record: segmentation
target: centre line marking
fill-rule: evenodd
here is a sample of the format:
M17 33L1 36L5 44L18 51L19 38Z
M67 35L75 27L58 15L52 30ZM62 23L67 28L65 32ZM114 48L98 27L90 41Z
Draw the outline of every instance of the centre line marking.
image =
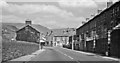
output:
M63 52L57 50L57 51L66 56L70 58L70 59L74 59L72 57L67 55L68 54L64 54Z
M63 54L66 56L67 56L67 54Z
M74 59L70 56L67 56L71 59Z

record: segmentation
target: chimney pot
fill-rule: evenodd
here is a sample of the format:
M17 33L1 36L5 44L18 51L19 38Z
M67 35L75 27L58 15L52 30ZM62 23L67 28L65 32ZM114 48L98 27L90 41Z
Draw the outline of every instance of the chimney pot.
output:
M112 0L109 0L107 3L107 8L108 8L113 4Z
M83 21L82 20L82 24L85 24L87 22Z
M98 14L102 12L102 10L98 10Z
M90 18L86 18L86 21L89 21Z
M32 23L32 21L28 19L27 19L25 23L27 24L25 25L31 25Z

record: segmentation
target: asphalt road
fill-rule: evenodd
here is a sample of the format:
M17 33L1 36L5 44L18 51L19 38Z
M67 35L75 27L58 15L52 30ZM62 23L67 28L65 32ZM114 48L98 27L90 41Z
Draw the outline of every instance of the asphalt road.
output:
M101 56L89 54L85 54L81 53L71 50L66 49L59 47L44 47L45 51L44 51L35 57L30 60L33 61L50 61L48 62L55 61L60 61L58 62L63 61L66 63L66 62L69 63L79 63L84 62L89 63L87 62L96 63L118 63L110 59L106 59L101 57Z

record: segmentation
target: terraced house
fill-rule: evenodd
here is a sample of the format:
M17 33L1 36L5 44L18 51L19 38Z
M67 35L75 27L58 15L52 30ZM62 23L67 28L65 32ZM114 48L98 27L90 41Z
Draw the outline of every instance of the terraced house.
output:
M32 25L32 21L30 20L26 20L25 24L26 25L22 27L24 28L22 28L17 31L16 32L16 36L17 34L16 39L16 40L21 41L35 42L38 42L40 39L40 32L39 28L34 25Z
M119 41L120 37L120 31L119 27L120 23L120 1L119 1L115 3L110 6L109 6L104 10L102 11L97 15L88 21L88 22L81 26L76 30L76 33L79 37L79 41L78 39L79 45L79 50L89 51L90 52L94 52L102 54L110 55L113 56L120 57L120 50L117 48L120 48L120 39ZM111 4L111 2L108 2L108 4Z

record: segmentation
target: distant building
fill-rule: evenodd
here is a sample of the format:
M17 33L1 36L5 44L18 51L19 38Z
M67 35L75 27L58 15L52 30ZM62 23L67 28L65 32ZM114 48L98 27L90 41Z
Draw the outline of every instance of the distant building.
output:
M21 41L35 42L38 42L40 39L40 30L36 27L33 25L32 26L32 21L30 20L26 20L25 24L26 22L25 26L22 27L24 28L22 28L17 31L16 32L16 36L17 34L16 39L16 40Z
M47 34L45 38L46 38L46 41L47 45L52 46L53 46L53 37L54 35L52 30L51 32L47 32Z
M54 36L54 45L59 46L65 45L66 44L70 41L67 40L69 40L69 36Z
M54 35L53 38L53 45L56 46L68 45L69 43L69 37L75 34L75 28L69 28L65 29L59 29L53 30Z

